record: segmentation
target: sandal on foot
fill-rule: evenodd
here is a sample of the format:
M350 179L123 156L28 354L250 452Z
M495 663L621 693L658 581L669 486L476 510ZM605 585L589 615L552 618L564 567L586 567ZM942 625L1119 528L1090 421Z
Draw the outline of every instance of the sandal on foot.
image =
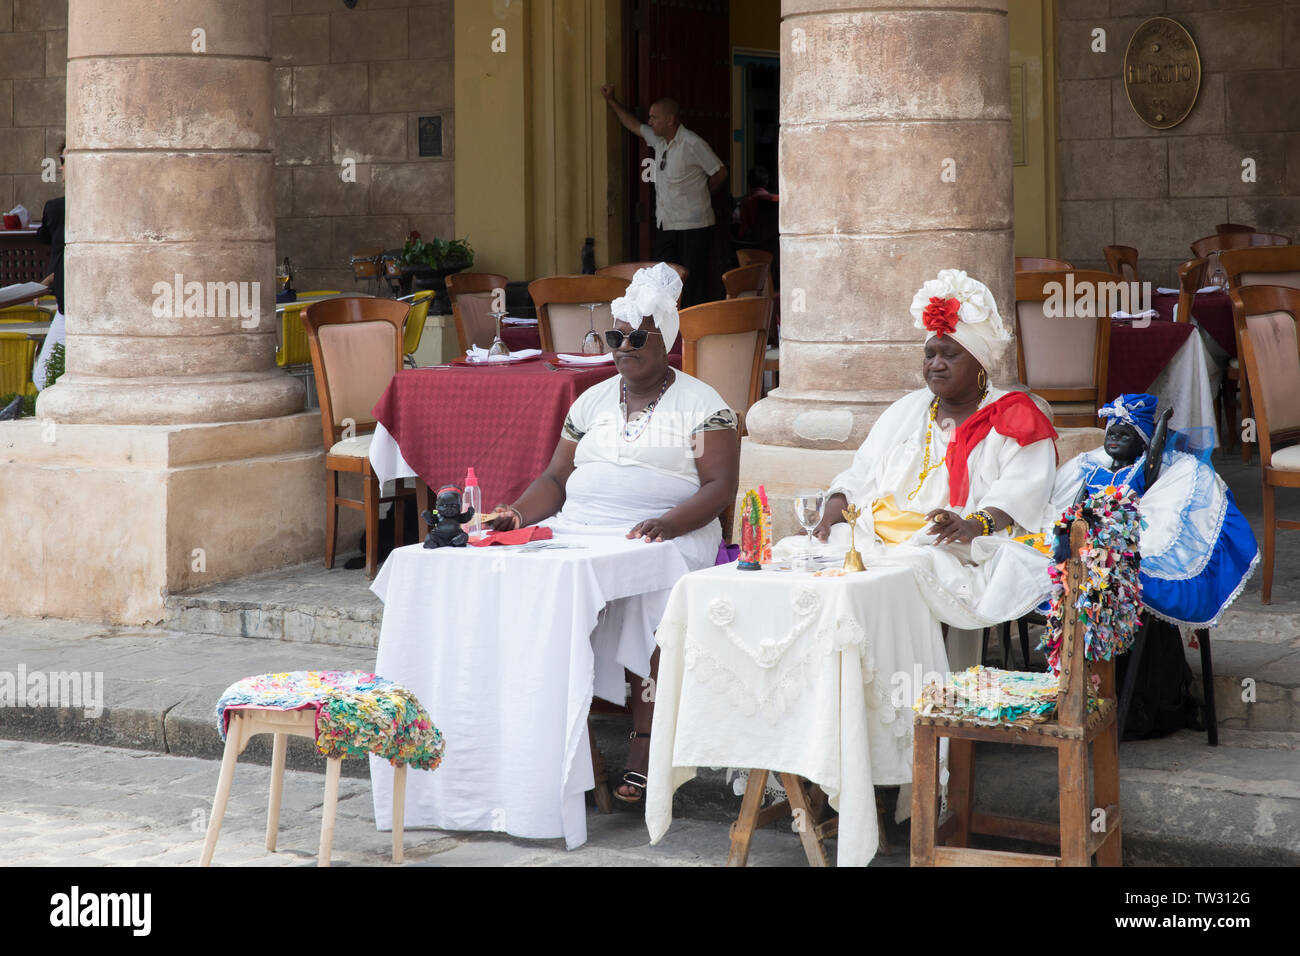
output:
M642 802L648 782L645 774L630 770L623 772L621 784L612 788L612 793L615 798L624 803L635 804ZM620 791L621 786L627 786L632 788L637 792L635 797L624 796ZM647 732L634 732L629 733L629 739L648 738L652 735Z

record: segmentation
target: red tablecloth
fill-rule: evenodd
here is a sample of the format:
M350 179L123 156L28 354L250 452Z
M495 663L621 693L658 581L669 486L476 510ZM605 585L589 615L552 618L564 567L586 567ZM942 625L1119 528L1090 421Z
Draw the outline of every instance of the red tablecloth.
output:
M1191 310L1198 326L1203 330L1231 357L1237 357L1237 347L1231 301L1226 291L1196 294ZM1161 319L1171 321L1179 295L1158 293L1153 296L1152 307L1158 311Z
M540 334L536 325L528 326L503 325L501 335L503 343L513 352L522 351L528 349L541 349Z
M514 501L550 463L567 412L579 393L616 373L612 363L594 368L550 371L542 359L513 365L472 368L430 368L399 371L373 411L398 445L404 460L433 489L448 483L462 484L469 467L474 467L481 486L484 509Z
M1130 323L1112 320L1107 385L1107 402L1121 394L1145 392L1195 330L1190 324L1153 319L1146 327L1136 327Z

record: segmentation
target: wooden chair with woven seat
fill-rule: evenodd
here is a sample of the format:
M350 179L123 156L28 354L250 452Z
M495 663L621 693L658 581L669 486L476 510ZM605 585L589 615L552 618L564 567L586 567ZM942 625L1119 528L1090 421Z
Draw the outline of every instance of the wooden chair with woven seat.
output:
M1270 604L1275 552L1276 529L1300 530L1300 521L1276 519L1274 488L1300 488L1300 444L1293 443L1300 438L1300 307L1300 290L1284 286L1248 285L1231 290L1239 353L1253 399L1256 434L1260 450L1263 499L1264 546L1261 601Z
M713 387L740 418L740 432L744 433L744 422L750 407L760 399L768 328L771 319L772 302L770 298L753 296L705 303L680 311L682 346L682 371Z
M1038 271L1071 271L1075 268L1069 261L1057 258L1039 257L1015 257L1015 272Z
M500 309L505 310L505 296L508 280L504 275L485 273L458 273L447 276L446 283L448 295L451 302L460 351L463 356L473 345L486 349L491 345L495 336L495 323L491 315L494 310L494 298L499 300Z
M405 363L410 367L417 367L414 356L420 345L429 310L436 294L434 290L423 290L398 300L410 303L411 308L405 322L403 347Z
M1077 270L1071 273L1046 271L1017 273L1015 311L1016 346L1019 380L1052 405L1054 425L1061 427L1096 427L1098 409L1105 402L1111 321L1108 310L1098 308L1104 315L1068 317L1050 317L1045 314L1045 304L1053 295L1066 288L1067 275L1071 276L1075 292L1091 284L1094 304L1101 302L1098 296L1106 294L1104 286L1123 282L1118 275L1090 270Z
M659 263L652 260L650 261L636 261L611 264L597 269L595 274L600 277L607 277L622 278L631 281L637 271L643 268L651 268ZM679 264L669 262L668 265L676 271L684 283L689 274L689 269Z
M1079 519L1072 524L1070 539L1071 557L1067 565L1059 692L1054 718L1038 724L995 724L957 716L916 714L914 721L913 792L911 832L911 862L913 866L1088 866L1094 853L1101 866L1119 866L1122 862L1120 799L1114 660L1095 662L1090 668L1100 679L1097 709L1089 712L1089 666L1084 655L1085 620L1074 604L1087 572L1078 554L1088 541L1086 523ZM1060 817L1057 825L973 811L975 742L1013 743L1057 750ZM1058 854L1052 855L975 849L968 846L973 833L1059 846ZM939 815L939 771L940 741L949 739L948 810ZM1093 751L1093 795L1089 800L1089 746ZM1093 831L1095 807L1101 810L1102 830Z
M399 478L395 495L383 498L368 455L376 424L372 410L403 363L403 324L411 307L407 303L381 298L337 298L311 304L303 314L320 405L325 453L327 504L325 568L333 568L336 545L338 507L346 507L364 513L366 536L366 573L372 579L377 571L379 505L388 502L394 503L395 546L403 545L404 503L417 493ZM359 500L339 496L338 481L339 473L357 473L363 482L363 497Z
M779 387L779 311L780 305L779 292L776 286L774 270L774 257L772 253L761 249L738 248L736 252L737 260L741 268L765 263L769 268L769 279L767 285L774 300L774 310L773 325L769 336L763 371L772 375L773 388Z
M529 283L528 290L536 308L542 351L581 353L582 339L592 327L599 333L614 327L609 307L613 300L624 295L631 280L617 276L578 275L541 278ZM599 303L596 309L589 311L582 304ZM674 343L664 343L670 351Z
M1228 290L1255 285L1270 285L1300 289L1300 245L1280 245L1225 250L1219 256L1219 261L1227 280ZM1252 390L1239 382L1246 377L1238 356L1236 369L1230 365L1229 371L1239 386L1242 420L1253 416ZM1241 444L1242 460L1246 462L1251 460L1255 442L1243 440Z
M1139 282L1137 261L1140 254L1135 247L1117 245L1103 246L1103 252L1109 271L1121 276L1125 282Z

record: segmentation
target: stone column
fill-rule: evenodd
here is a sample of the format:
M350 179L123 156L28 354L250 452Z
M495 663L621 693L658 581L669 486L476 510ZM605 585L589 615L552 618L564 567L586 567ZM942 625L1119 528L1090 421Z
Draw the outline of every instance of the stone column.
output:
M38 415L58 422L156 425L244 421L282 416L302 409L302 385L275 367L274 256L270 0L70 0L69 17L66 304L67 308L67 373L40 397Z
M942 268L961 268L990 286L1006 319L1013 294L1012 184L1007 0L783 0L781 79L781 387L751 410L747 428L754 443L817 449L857 449L882 409L901 395L921 386L921 338L908 311L914 292ZM1014 355L990 375L1000 383L1014 366Z

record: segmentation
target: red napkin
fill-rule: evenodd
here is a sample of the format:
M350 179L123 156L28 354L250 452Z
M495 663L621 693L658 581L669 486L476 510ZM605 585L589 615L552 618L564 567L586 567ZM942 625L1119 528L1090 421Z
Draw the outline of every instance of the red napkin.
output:
M510 531L494 532L487 532L480 540L470 542L471 546L482 547L493 545L512 545L523 544L534 541L548 540L553 537L552 531L549 527L531 526Z

